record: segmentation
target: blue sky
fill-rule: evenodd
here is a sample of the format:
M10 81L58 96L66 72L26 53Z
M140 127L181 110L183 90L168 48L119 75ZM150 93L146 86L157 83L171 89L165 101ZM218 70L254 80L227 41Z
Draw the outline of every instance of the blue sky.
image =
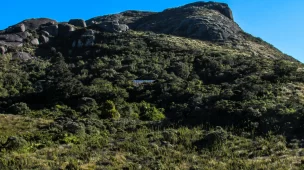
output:
M304 12L303 8L304 4L304 0L294 0L290 1L286 0L265 0L261 1L257 0L217 0L217 2L223 2L227 3L233 11L235 20L241 27L245 31L255 36L260 37L268 42L269 42L282 51L294 57L304 63ZM72 18L77 18L88 19L97 16L116 13L131 9L138 10L161 11L166 8L180 6L188 3L195 2L195 0L126 0L107 0L89 0L83 1L61 0L43 1L33 0L27 1L21 0L7 1L9 0L1 2L0 13L0 30L28 18L32 18L45 17L54 19L58 21L67 21Z

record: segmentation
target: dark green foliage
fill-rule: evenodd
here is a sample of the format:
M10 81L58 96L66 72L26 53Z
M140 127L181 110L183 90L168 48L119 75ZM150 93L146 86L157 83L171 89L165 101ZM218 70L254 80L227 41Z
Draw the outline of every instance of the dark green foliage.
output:
M2 126L0 140L1 144L0 167L34 169L79 169L83 168L92 169L118 169L129 168L138 169L142 167L164 169L199 169L204 166L213 169L276 169L280 166L290 165L289 161L270 166L270 163L254 163L249 159L263 156L277 161L280 154L289 154L286 145L289 141L297 140L288 146L296 148L303 147L302 139L304 128L304 92L303 88L304 82L303 65L288 58L279 60L254 55L245 50L236 50L225 46L164 35L131 31L120 34L96 32L96 45L86 48L70 48L70 39L55 39L51 47L34 47L33 51L42 55L38 59L24 62L8 60L9 55L0 58L0 112L25 117L38 118L49 123L31 125L32 131L10 133L12 132ZM41 159L31 160L21 156L17 158L7 151L30 152L29 157L42 157ZM156 80L152 83L134 84L132 80ZM262 40L246 35L248 40L266 45ZM6 138L13 135L17 136L15 142ZM78 34L83 30L79 30L74 34ZM43 50L51 52L43 54ZM22 161L14 163L14 159ZM27 125L31 121L24 121Z
M209 148L213 149L217 147L219 147L225 143L228 138L229 134L224 130L220 127L216 127L216 129L211 131L203 137L204 138L200 140L196 142L195 142L197 146L205 148Z
M26 103L20 102L22 103L18 103L14 104L8 108L9 112L15 114L25 115L31 112L30 111L30 110Z
M22 138L22 137L15 136L12 136L8 137L6 142L3 144L2 145L0 148L2 150L4 149L10 151L16 150L14 151L21 149L27 145L27 141Z

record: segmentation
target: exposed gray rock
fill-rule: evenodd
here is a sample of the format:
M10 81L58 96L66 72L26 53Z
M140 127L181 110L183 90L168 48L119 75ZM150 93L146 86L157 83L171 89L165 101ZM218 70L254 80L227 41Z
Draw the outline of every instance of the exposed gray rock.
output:
M135 11L128 11L117 14L98 17L93 18L87 21L87 25L94 25L99 27L102 31L117 32L122 32L131 29L139 31L151 31L157 33L169 34L174 35L210 41L227 41L242 40L243 36L239 34L242 30L233 20L232 12L228 5L223 3L207 2L195 2L181 7L168 9L158 13Z
M21 33L16 33L16 36L17 34L20 38L25 39L30 36L31 36L31 34L27 32L19 32Z
M23 39L19 36L16 34L2 34L4 35L0 35L0 40L6 41L9 42L23 42Z
M85 27L83 28L87 27L86 22L84 20L80 19L71 19L68 23L75 26L80 27Z
M43 35L42 34L39 38L40 43L43 44L44 44L49 42L49 38L47 36Z
M121 24L117 26L117 31L120 32L125 32L129 30L129 27L125 24Z
M10 27L6 29L6 33L15 33L24 32L26 29L24 24L23 23L19 23L21 24L18 24L11 26Z
M58 36L58 25L50 25L52 26L43 27L42 30L47 32L51 35L54 36Z
M23 45L23 43L21 42L9 42L0 40L0 44L1 46L12 47L22 47Z
M243 38L238 32L242 32L241 28L233 21L232 14L226 16L222 10L226 11L226 7L228 11L229 10L228 6L216 3L196 3L188 5L177 8L168 9L160 13L152 15L137 21L133 29L137 30L146 31L152 31L158 33L170 34L180 36L199 39L203 40L214 41L228 41ZM219 12L219 8L222 12ZM212 9L216 8L217 10Z
M50 35L49 32L45 31L41 31L41 34L47 37L51 36Z
M79 47L77 48L85 47L89 47L94 45L95 41L95 32L92 30L85 30L87 31L83 33L80 38L73 41L72 46L73 47Z
M229 8L227 4L223 3L208 2L204 2L200 1L201 2L196 2L185 5L184 7L201 7L209 9L215 10L219 12L230 19L233 20L233 17L231 9Z
M122 23L126 24L131 27L133 27L133 23L140 19L157 13L153 12L139 11L132 10L129 10L118 14L102 16L97 17L87 20L86 22L88 26L93 25L99 24L99 23L108 21L112 21L116 20L120 23Z
M95 35L95 31L90 29L88 30L86 30L84 34L81 36L94 36Z
M57 21L51 19L45 18L39 18L35 19L28 19L21 22L21 23L25 25L26 30L37 30L40 26L45 25L47 26L57 24Z
M87 47L93 46L95 41L95 36L86 36L86 38L84 46Z
M70 35L75 29L74 26L71 25L66 23L61 23L59 24L58 25L58 36L66 37Z
M87 47L93 46L95 41L95 32L92 30L87 30L81 37L82 41L84 42L84 46Z
M102 31L115 32L124 32L128 30L130 28L125 24L120 24L119 25L118 20L115 20L111 21L106 21L99 24L98 25L101 29Z
M6 50L7 49L3 46L0 46L0 54L3 55L5 54Z
M35 39L31 40L31 44L34 45L39 45L39 41L36 37Z
M17 59L24 60L24 61L29 60L33 58L29 53L23 52L18 52L14 54L13 53L12 59L15 59L13 60Z

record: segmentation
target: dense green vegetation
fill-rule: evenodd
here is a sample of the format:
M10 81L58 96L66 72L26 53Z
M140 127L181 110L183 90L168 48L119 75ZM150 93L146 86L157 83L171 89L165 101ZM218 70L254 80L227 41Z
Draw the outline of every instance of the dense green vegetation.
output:
M0 56L0 110L2 114L0 118L0 169L180 169L303 169L303 144L302 138L304 130L304 88L304 79L303 65L288 57L277 59L255 56L248 50L237 50L227 46L172 36L130 31L122 34L102 33L96 34L97 44L87 48L70 48L71 39L57 39L53 45L40 47L24 46L21 50L35 54L40 57L29 61L11 60L11 54ZM132 83L136 80L155 80L154 82L138 85ZM79 30L74 33L76 37L83 30ZM252 37L255 42L260 41Z

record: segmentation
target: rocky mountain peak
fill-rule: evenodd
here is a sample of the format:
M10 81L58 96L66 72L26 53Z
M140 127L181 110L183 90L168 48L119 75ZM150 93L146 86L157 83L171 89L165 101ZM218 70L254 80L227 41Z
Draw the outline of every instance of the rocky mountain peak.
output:
M183 6L183 8L192 7L205 8L215 10L219 12L230 19L233 20L232 10L229 8L228 4L224 3L219 3L210 1L208 2L198 1L200 2L196 2L188 4Z
M118 14L102 16L93 18L87 21L87 25L99 24L104 30L117 32L120 29L115 28L119 24L128 26L130 29L142 31L149 31L186 37L215 42L224 42L228 41L241 40L242 36L239 34L243 30L234 22L232 12L228 5L224 3L208 2L199 1L199 2L190 3L180 7L167 9L161 12L147 12L131 10L123 12ZM125 29L125 26L121 27Z
M72 19L67 22L58 22L54 20L46 18L29 19L25 20L2 31L0 29L0 53L5 53L11 48L18 48L29 43L35 46L44 45L54 41L57 38L71 39L73 47L86 47L93 46L96 42L95 32L105 32L120 33L128 31L130 29L136 31L146 31L153 32L157 34L165 34L177 36L212 42L219 42L239 48L247 48L258 49L254 51L264 51L255 45L248 44L246 35L236 22L234 22L232 12L228 5L224 3L208 2L199 1L193 3L187 4L179 7L166 9L161 12L155 12L131 10L126 11L116 14L100 16L85 21L81 19Z

